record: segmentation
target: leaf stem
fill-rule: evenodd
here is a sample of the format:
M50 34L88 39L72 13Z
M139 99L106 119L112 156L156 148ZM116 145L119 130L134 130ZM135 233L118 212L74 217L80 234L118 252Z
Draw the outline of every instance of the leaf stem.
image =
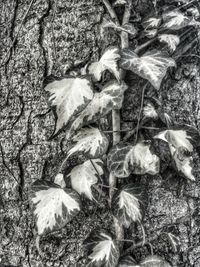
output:
M136 130L136 134L135 141L134 143L136 144L138 137L138 133L140 125L140 121L142 114L142 113L144 102L145 89L146 89L148 82L147 82L144 86L142 90L142 93L141 104L138 116L138 120Z
M120 110L113 110L112 113L113 136L113 145L115 145L120 142L121 137L120 134ZM122 21L122 25L128 23L130 18L132 5L132 0L127 0ZM111 173L110 172L109 179L109 184L110 188L109 193L109 203L111 206L111 201L114 193L114 189L112 188L116 188L117 180L117 178ZM111 17L111 18L115 20L116 25L121 26L118 18L115 11L111 5L108 0L102 0L109 13ZM123 239L124 235L124 232L123 227L118 220L118 219L113 216L113 218L115 229L117 239ZM121 49L127 48L129 45L129 38L128 33L122 31L120 35L121 39ZM125 76L125 71L121 69L120 71L120 75L121 81Z

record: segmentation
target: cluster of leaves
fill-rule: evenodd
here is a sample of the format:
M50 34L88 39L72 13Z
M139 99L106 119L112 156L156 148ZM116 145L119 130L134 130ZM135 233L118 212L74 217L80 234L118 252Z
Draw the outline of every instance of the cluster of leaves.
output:
M129 70L149 82L158 91L163 79L166 75L168 68L176 66L175 60L167 53L175 50L180 41L178 35L165 33L165 30L175 31L198 23L193 16L189 17L177 10L164 13L161 17L152 17L143 22L143 34L148 38L155 38L167 45L168 49L153 49L143 53L137 47L133 50L129 48L121 49L116 46L108 47L98 61L88 64L73 76L69 75L62 77L48 77L45 82L45 90L48 95L49 104L55 114L56 121L53 136L59 134L61 130L66 130L66 137L73 144L66 153L66 161L73 155L82 154L88 159L70 170L65 170L65 178L62 171L55 176L54 182L38 180L32 184L31 198L39 236L64 227L82 209L80 195L83 195L91 201L95 201L92 189L94 185L98 186L105 182L105 168L116 177L120 179L131 177L131 174L142 175L146 174L155 175L163 171L162 164L169 165L176 170L178 174L191 180L195 180L192 170L192 152L199 142L199 134L197 130L189 126L171 126L171 120L168 114L161 114L150 101L143 109L143 122L145 119L156 120L161 117L167 127L162 129L149 140L141 140L135 143L131 142L122 142L110 148L110 140L104 132L96 126L100 119L109 115L111 111L120 109L123 103L124 93L129 87L121 78L120 69ZM120 266L171 266L157 256L148 257L138 264L130 257L120 258L118 243L109 234L102 231L95 231L85 240L85 245L88 249L89 255L89 266L105 266L109 267ZM111 207L113 214L124 227L129 228L132 223L141 222L145 208L145 192L141 187L131 183L118 188L112 198ZM134 25L128 23L120 26L113 21L104 20L102 28L112 28L118 32L124 31L133 37L137 36L138 31ZM99 86L105 72L109 73L112 78ZM124 5L127 1L116 1L115 5ZM71 181L71 187L67 188L65 183L66 179Z

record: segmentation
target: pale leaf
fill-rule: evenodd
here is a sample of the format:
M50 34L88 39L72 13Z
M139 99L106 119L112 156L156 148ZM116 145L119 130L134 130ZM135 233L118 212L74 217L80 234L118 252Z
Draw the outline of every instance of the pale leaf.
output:
M113 6L117 6L124 5L127 3L127 0L116 0L113 5Z
M66 186L65 180L64 179L64 175L61 173L59 173L55 176L54 183L58 185L62 188L65 188Z
M127 85L123 82L122 81L120 85L115 81L111 81L105 85L100 93L95 93L94 97L92 100L83 111L79 113L75 120L69 126L67 134L67 138L70 138L74 133L76 131L84 126L96 121L105 116L111 111L114 109L119 109L121 108L124 96L124 92L127 88Z
M152 17L143 22L143 27L147 30L149 30L154 29L159 27L161 23L161 19L159 18Z
M155 37L157 35L158 31L157 29L153 29L151 30L144 30L144 34L146 37L150 39Z
M94 78L95 81L100 81L102 74L105 70L109 70L116 78L119 82L120 78L120 75L117 62L120 58L119 49L116 47L109 47L104 53L98 62L94 62L90 64L88 68L89 74L91 74Z
M54 134L55 134L65 126L69 123L70 119L77 114L86 107L88 103L92 100L93 96L93 90L91 82L89 78L84 76L76 78L68 77L64 78L51 82L45 86L45 91L49 92L50 96L49 99L51 107L55 107L56 118L57 118Z
M154 107L151 103L146 103L148 104L144 106L143 110L143 114L144 118L151 118L156 119L158 118L158 114Z
M84 194L88 199L92 200L93 198L91 187L92 185L96 184L98 180L98 176L102 176L103 175L103 171L102 167L103 163L100 159L94 159L96 160L92 160L92 163L89 159L82 164L75 166L72 170L68 175L69 178L70 176L72 188L80 194Z
M190 23L191 19L184 15L181 11L177 10L173 11L171 11L166 13L163 15L163 19L164 23L163 23L162 27L166 29L177 30L178 30L185 27Z
M127 157L128 161L127 163L130 167L132 171L132 173L141 175L146 174L154 175L159 173L160 169L160 161L159 157L150 150L150 148L151 144L147 142L139 142L129 151Z
M89 256L88 255L89 261L87 267L95 267L99 266L106 267L113 267L117 266L118 261L119 257L119 249L115 241L112 239L110 235L102 231L93 231L90 235L84 242L84 244L88 250Z
M180 38L176 35L172 34L162 34L157 38L161 41L160 42L166 43L169 48L171 52L174 52L175 51L177 46L178 46L180 42Z
M162 81L166 74L168 68L176 66L175 61L171 58L167 56L163 53L157 50L148 51L140 57L133 51L129 49L124 49L122 53L120 64L123 69L127 69L130 70L143 78L148 80L156 89L159 89Z
M175 164L177 171L185 177L191 180L195 180L195 178L192 173L193 169L192 168L193 159L191 155L190 155L193 151L195 147L199 145L199 132L194 128L190 126L184 125L180 126L172 127L172 129L166 130L159 133L155 136L153 137L163 140L168 143L171 155L175 163Z
M144 260L140 262L140 266L143 267L171 267L171 265L163 259L161 257L154 255L152 256L147 256Z
M64 189L53 183L46 181L42 180L38 180L33 183L31 188L32 190L31 202L33 203L34 214L36 217L36 223L39 236L40 235L48 233L59 229L65 226L81 209L79 196L76 192L71 189Z
M96 158L100 157L105 154L108 148L109 142L107 138L103 132L102 132L97 128L89 127L91 128L86 127L88 128L82 128L74 137L73 135L72 141L76 143L72 148L68 151L67 156L68 157L78 152L82 152L91 158Z
M129 184L125 186L120 190L119 190L114 194L111 205L114 216L120 221L120 223L124 225L124 227L128 228L132 222L140 222L142 219L141 207L140 203L142 196L142 192L141 188L137 187L132 184Z

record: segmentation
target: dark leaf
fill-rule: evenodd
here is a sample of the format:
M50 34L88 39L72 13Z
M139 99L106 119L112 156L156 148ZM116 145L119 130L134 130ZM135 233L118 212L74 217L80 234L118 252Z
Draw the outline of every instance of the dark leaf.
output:
M139 221L139 223L142 219L142 211L145 206L145 204L144 191L140 188L142 187L138 187L133 184L128 184L120 189L120 190L116 191L112 199L112 203L111 205L114 216L120 221L120 223L124 225L124 227L128 228L132 222L136 222Z
M171 267L171 265L160 257L155 255L154 256L150 256L146 257L143 261L140 262L140 266L143 267Z

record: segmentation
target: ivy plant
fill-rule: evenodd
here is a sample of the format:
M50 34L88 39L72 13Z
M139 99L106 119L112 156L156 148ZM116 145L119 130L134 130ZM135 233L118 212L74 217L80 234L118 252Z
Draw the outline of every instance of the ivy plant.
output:
M195 182L192 166L194 149L199 145L199 132L191 126L175 124L169 115L163 112L158 100L152 99L144 105L145 88L159 92L160 88L170 69L176 68L176 61L173 55L180 43L182 34L185 28L198 27L199 23L196 13L188 15L187 10L183 12L179 9L167 10L161 10L143 21L132 23L130 21L133 5L132 0L117 0L112 4L107 0L102 0L111 18L104 18L101 25L102 32L109 31L115 32L117 37L120 36L119 41L116 45L107 47L98 60L90 63L72 75L67 75L60 77L49 77L45 80L44 89L48 96L49 104L55 115L55 127L52 135L52 139L62 131L66 132L66 138L71 144L53 182L45 180L36 180L31 187L31 199L33 210L35 216L38 235L41 236L64 227L70 221L83 209L80 195L92 201L96 201L92 188L98 185L100 192L104 186L109 188L108 200L114 221L115 233L107 233L102 229L95 230L86 238L84 245L88 252L88 266L100 267L131 266L146 267L155 266L171 266L168 262L156 255L150 255L139 262L123 250L124 228L129 228L131 224L138 223L144 232L142 222L148 200L144 189L140 184L128 183L134 175L151 175L162 174L167 168L171 168L181 176ZM124 93L127 89L131 90L125 75L127 70L138 76L138 80L143 82L141 109L136 127L121 139L123 130L120 128L120 110L123 104ZM79 155L83 155L84 161L71 169L66 169L65 164L71 156ZM140 134L140 130L156 120L162 120L161 128L154 131L149 126L149 137ZM112 132L106 131L101 125L102 118L108 118L112 113ZM122 20L117 17L116 8L125 11ZM169 236L172 246L176 247L176 236ZM67 186L66 181L71 181L71 187ZM141 245L145 244L145 234ZM105 197L104 193L101 197Z

